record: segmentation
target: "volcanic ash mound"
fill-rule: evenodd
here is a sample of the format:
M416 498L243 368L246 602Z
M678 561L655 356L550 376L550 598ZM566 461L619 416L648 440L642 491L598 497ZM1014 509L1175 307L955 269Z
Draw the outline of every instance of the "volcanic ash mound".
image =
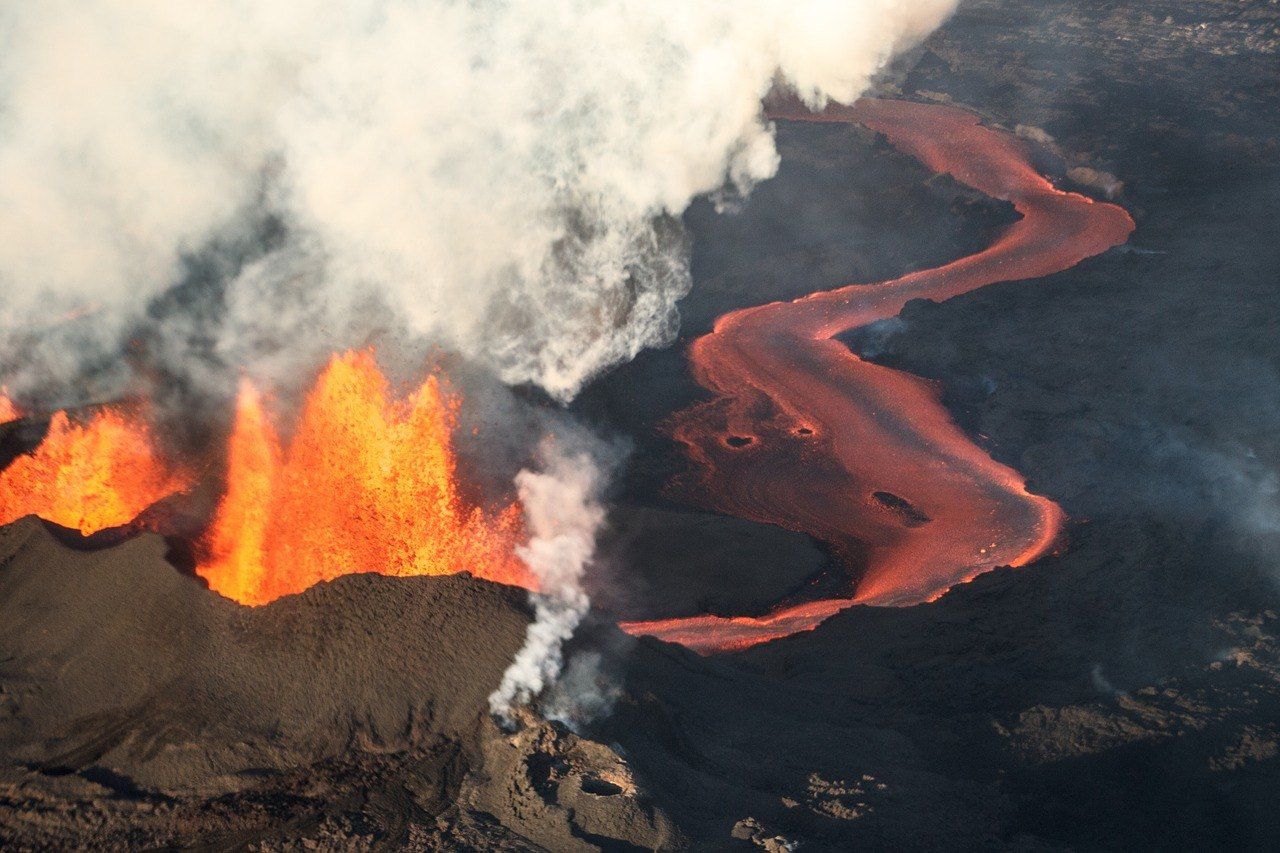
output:
M166 562L166 542L148 533L111 547L92 549L74 535L28 517L0 530L0 752L29 767L49 774L78 773L152 791L212 794L246 787L264 774L356 751L375 753L474 740L489 695L522 642L530 619L524 591L460 576L399 578L349 575L259 608L244 607L216 595Z

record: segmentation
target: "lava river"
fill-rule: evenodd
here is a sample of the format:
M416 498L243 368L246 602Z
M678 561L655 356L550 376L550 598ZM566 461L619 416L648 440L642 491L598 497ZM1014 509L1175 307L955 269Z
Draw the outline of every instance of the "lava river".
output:
M856 604L907 605L933 600L952 586L999 566L1024 566L1047 552L1059 534L1064 514L1052 500L1028 492L1021 474L994 460L955 425L929 381L859 359L834 336L899 313L909 299L943 300L998 282L1033 279L1064 270L1125 241L1135 225L1124 209L1057 189L1031 166L1021 141L980 124L976 116L955 108L896 101L865 100L812 115L798 107L773 114L779 119L858 123L884 136L896 148L990 196L1011 202L1021 216L987 249L939 267L873 285L855 285L728 313L688 352L696 378L714 397L674 417L674 434L694 463L697 498L718 511L811 534L865 570L847 596L786 604L761 617L704 616L623 623L627 632L655 636L704 652L729 651L809 630L835 613Z

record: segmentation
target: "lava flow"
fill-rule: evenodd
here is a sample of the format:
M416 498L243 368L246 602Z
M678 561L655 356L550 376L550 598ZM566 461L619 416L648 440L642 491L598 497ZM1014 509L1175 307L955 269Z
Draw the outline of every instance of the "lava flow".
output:
M492 515L466 505L459 491L452 437L457 406L432 376L405 400L392 400L388 383L370 353L348 353L332 360L307 398L294 434L286 451L253 385L243 384L228 454L227 489L203 544L207 555L197 570L216 592L245 604L259 605L345 574L370 571L390 575L438 575L467 571L490 580L531 587L529 571L514 553L521 536L522 516L515 503Z
M28 514L88 534L132 523L140 513L160 500L190 487L190 479L185 473L173 471L161 460L146 422L123 407L99 409L83 423L73 422L64 411L53 414L46 435L34 452L18 457L0 473L0 524L7 524ZM6 396L0 399L0 422L21 416Z
M951 263L875 285L852 285L795 300L736 311L719 318L712 332L693 342L689 355L696 378L715 398L676 415L674 434L694 462L696 497L719 511L807 533L827 542L846 559L857 555L867 566L850 596L785 605L760 618L707 616L624 623L624 630L677 642L703 652L739 649L814 628L831 615L855 604L906 605L932 600L953 586L1001 565L1022 566L1044 554L1059 534L1064 515L1054 502L1028 492L1021 474L993 460L954 424L933 386L920 378L863 361L834 338L839 334L897 314L910 299L942 300L998 282L1031 279L1059 272L1125 241L1135 225L1123 208L1056 189L1029 164L1023 145L1010 135L980 125L978 117L955 108L894 101L865 100L812 115L798 108L774 116L782 119L859 123L885 136L894 147L994 198L1012 202L1021 217L987 249Z

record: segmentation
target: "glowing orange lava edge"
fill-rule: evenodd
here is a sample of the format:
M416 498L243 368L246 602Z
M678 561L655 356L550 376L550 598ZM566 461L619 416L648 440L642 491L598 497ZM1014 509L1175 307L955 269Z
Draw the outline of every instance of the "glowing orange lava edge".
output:
M1045 554L1059 536L1065 515L1050 499L1029 493L1020 473L992 459L954 424L930 382L859 359L834 336L898 314L910 299L944 300L998 282L1033 279L1059 272L1125 241L1135 225L1123 208L1057 189L1030 165L1023 143L1006 133L980 125L978 117L956 108L897 101L864 100L813 114L799 108L774 112L777 119L859 123L885 136L894 147L992 197L1011 202L1022 217L985 250L942 266L874 285L852 285L795 300L731 312L718 319L712 332L693 342L689 354L695 377L715 398L676 415L672 432L695 464L689 496L719 511L811 534L867 566L852 596L785 605L762 617L701 616L621 623L626 632L677 642L704 653L736 650L812 629L832 615L856 604L907 605L933 600L955 585L1001 565L1022 566Z

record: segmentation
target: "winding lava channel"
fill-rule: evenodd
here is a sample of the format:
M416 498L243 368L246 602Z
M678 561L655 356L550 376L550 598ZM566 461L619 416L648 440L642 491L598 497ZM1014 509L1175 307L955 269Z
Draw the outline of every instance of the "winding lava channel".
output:
M761 617L700 616L622 623L624 631L676 642L703 653L732 651L812 629L832 615L856 604L904 606L934 600L950 588L999 566L1022 566L1045 554L1059 536L1065 515L1051 499L1029 493L1022 475L991 458L955 425L930 381L859 359L834 336L898 314L911 299L944 300L998 282L1029 280L1060 272L1126 241L1135 225L1125 209L1057 189L1031 166L1024 145L1012 135L982 126L977 116L956 108L899 101L862 100L851 106L835 105L816 115L798 106L770 112L777 119L858 123L884 136L898 150L994 198L1011 202L1021 217L984 250L942 266L873 285L851 285L797 299L735 311L718 318L713 331L693 342L689 356L696 379L715 397L674 416L672 432L694 462L694 490L714 510L806 533L830 544L843 562L866 567L849 596L784 604Z

